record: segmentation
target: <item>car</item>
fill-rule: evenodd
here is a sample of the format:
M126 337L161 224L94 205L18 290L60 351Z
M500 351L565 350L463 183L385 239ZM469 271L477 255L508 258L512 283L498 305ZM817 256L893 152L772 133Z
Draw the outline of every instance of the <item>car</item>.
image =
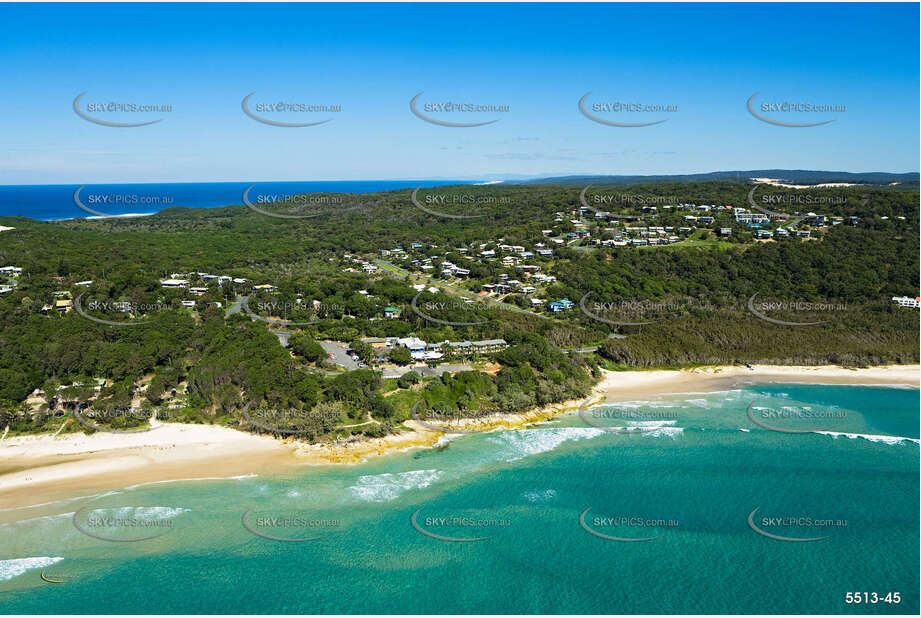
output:
M328 357L332 359L336 359L336 355L333 353L328 353Z

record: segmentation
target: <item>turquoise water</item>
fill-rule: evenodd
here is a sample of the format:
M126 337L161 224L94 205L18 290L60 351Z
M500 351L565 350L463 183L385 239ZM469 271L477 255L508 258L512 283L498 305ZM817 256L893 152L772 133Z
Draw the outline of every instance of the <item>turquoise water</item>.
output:
M38 508L0 511L0 586L0 609L9 613L918 613L919 392L909 388L760 384L720 393L673 395L588 411L628 410L637 416L612 415L588 424L577 415L515 431L456 437L443 449L399 453L358 466L307 468L298 475L151 484ZM754 410L789 408L836 411L832 419L771 418L782 429L811 429L828 433L787 433L761 428L747 417L751 403ZM846 592L900 593L901 604L846 605ZM144 527L90 525L105 515L162 524ZM269 540L247 531L240 518L249 509L248 525L259 533L288 538L320 537L303 543ZM747 518L758 507L753 523L765 532L790 539L827 537L817 541L782 541L756 533ZM81 527L105 538L157 537L135 542L103 541L74 527L74 512ZM580 526L580 514L590 508L584 521L588 530L624 539L655 538L636 542L604 539ZM800 525L776 525L774 517L797 517ZM488 537L478 541L443 541L422 532L462 539ZM466 518L463 524L439 525L438 518ZM615 433L591 425L624 428L642 433ZM41 582L42 564L46 574L65 583Z

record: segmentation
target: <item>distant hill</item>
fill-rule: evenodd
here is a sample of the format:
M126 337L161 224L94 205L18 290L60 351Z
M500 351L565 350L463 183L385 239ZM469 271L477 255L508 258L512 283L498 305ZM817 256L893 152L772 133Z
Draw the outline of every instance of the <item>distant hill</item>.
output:
M752 178L770 178L793 184L807 185L842 182L873 186L891 186L898 189L918 189L920 173L852 172L795 170L769 169L768 170L724 171L694 174L650 175L587 175L552 177L530 180L525 183L533 184L585 185L589 184L624 185L640 183L714 181L747 182Z

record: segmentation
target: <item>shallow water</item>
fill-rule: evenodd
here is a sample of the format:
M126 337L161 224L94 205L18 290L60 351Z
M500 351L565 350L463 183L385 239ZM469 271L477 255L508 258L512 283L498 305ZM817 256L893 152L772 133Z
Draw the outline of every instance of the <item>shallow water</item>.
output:
M576 415L518 430L453 437L447 448L394 454L356 466L310 467L295 475L149 484L20 512L23 520L0 527L0 606L5 613L486 613L672 613L676 612L851 613L918 613L919 392L912 388L755 384L720 393L677 395L589 410L586 420ZM846 605L845 592L900 592L901 604ZM820 418L756 414L783 408L834 411ZM764 424L808 433L768 430L750 420L751 413ZM41 569L64 583L42 582Z

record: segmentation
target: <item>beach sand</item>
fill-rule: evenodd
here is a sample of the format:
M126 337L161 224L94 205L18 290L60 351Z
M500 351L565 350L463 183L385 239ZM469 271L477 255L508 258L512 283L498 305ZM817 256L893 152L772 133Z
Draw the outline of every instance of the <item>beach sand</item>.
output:
M753 365L750 369L744 366L728 366L706 367L683 370L662 370L606 372L601 384L608 401L627 397L686 392L707 392L731 389L740 384L751 381L792 383L870 385L899 384L917 386L921 383L921 365L896 365L854 369L835 366L793 366Z
M218 426L159 423L153 431L130 434L107 433L28 436L0 439L0 501L6 509L49 502L59 499L157 481L282 473L304 465L357 464L371 457L410 449L434 447L444 434L412 420L403 423L406 431L383 437L338 444L311 444L256 435ZM828 384L901 384L919 386L920 365L849 369L835 366L795 367L757 365L752 367L733 366L672 370L607 372L588 398L592 403L681 392L706 392L731 389L745 382L790 382ZM546 420L577 408L586 401L582 399L555 404L517 414L496 415L456 424L457 429L511 429Z

